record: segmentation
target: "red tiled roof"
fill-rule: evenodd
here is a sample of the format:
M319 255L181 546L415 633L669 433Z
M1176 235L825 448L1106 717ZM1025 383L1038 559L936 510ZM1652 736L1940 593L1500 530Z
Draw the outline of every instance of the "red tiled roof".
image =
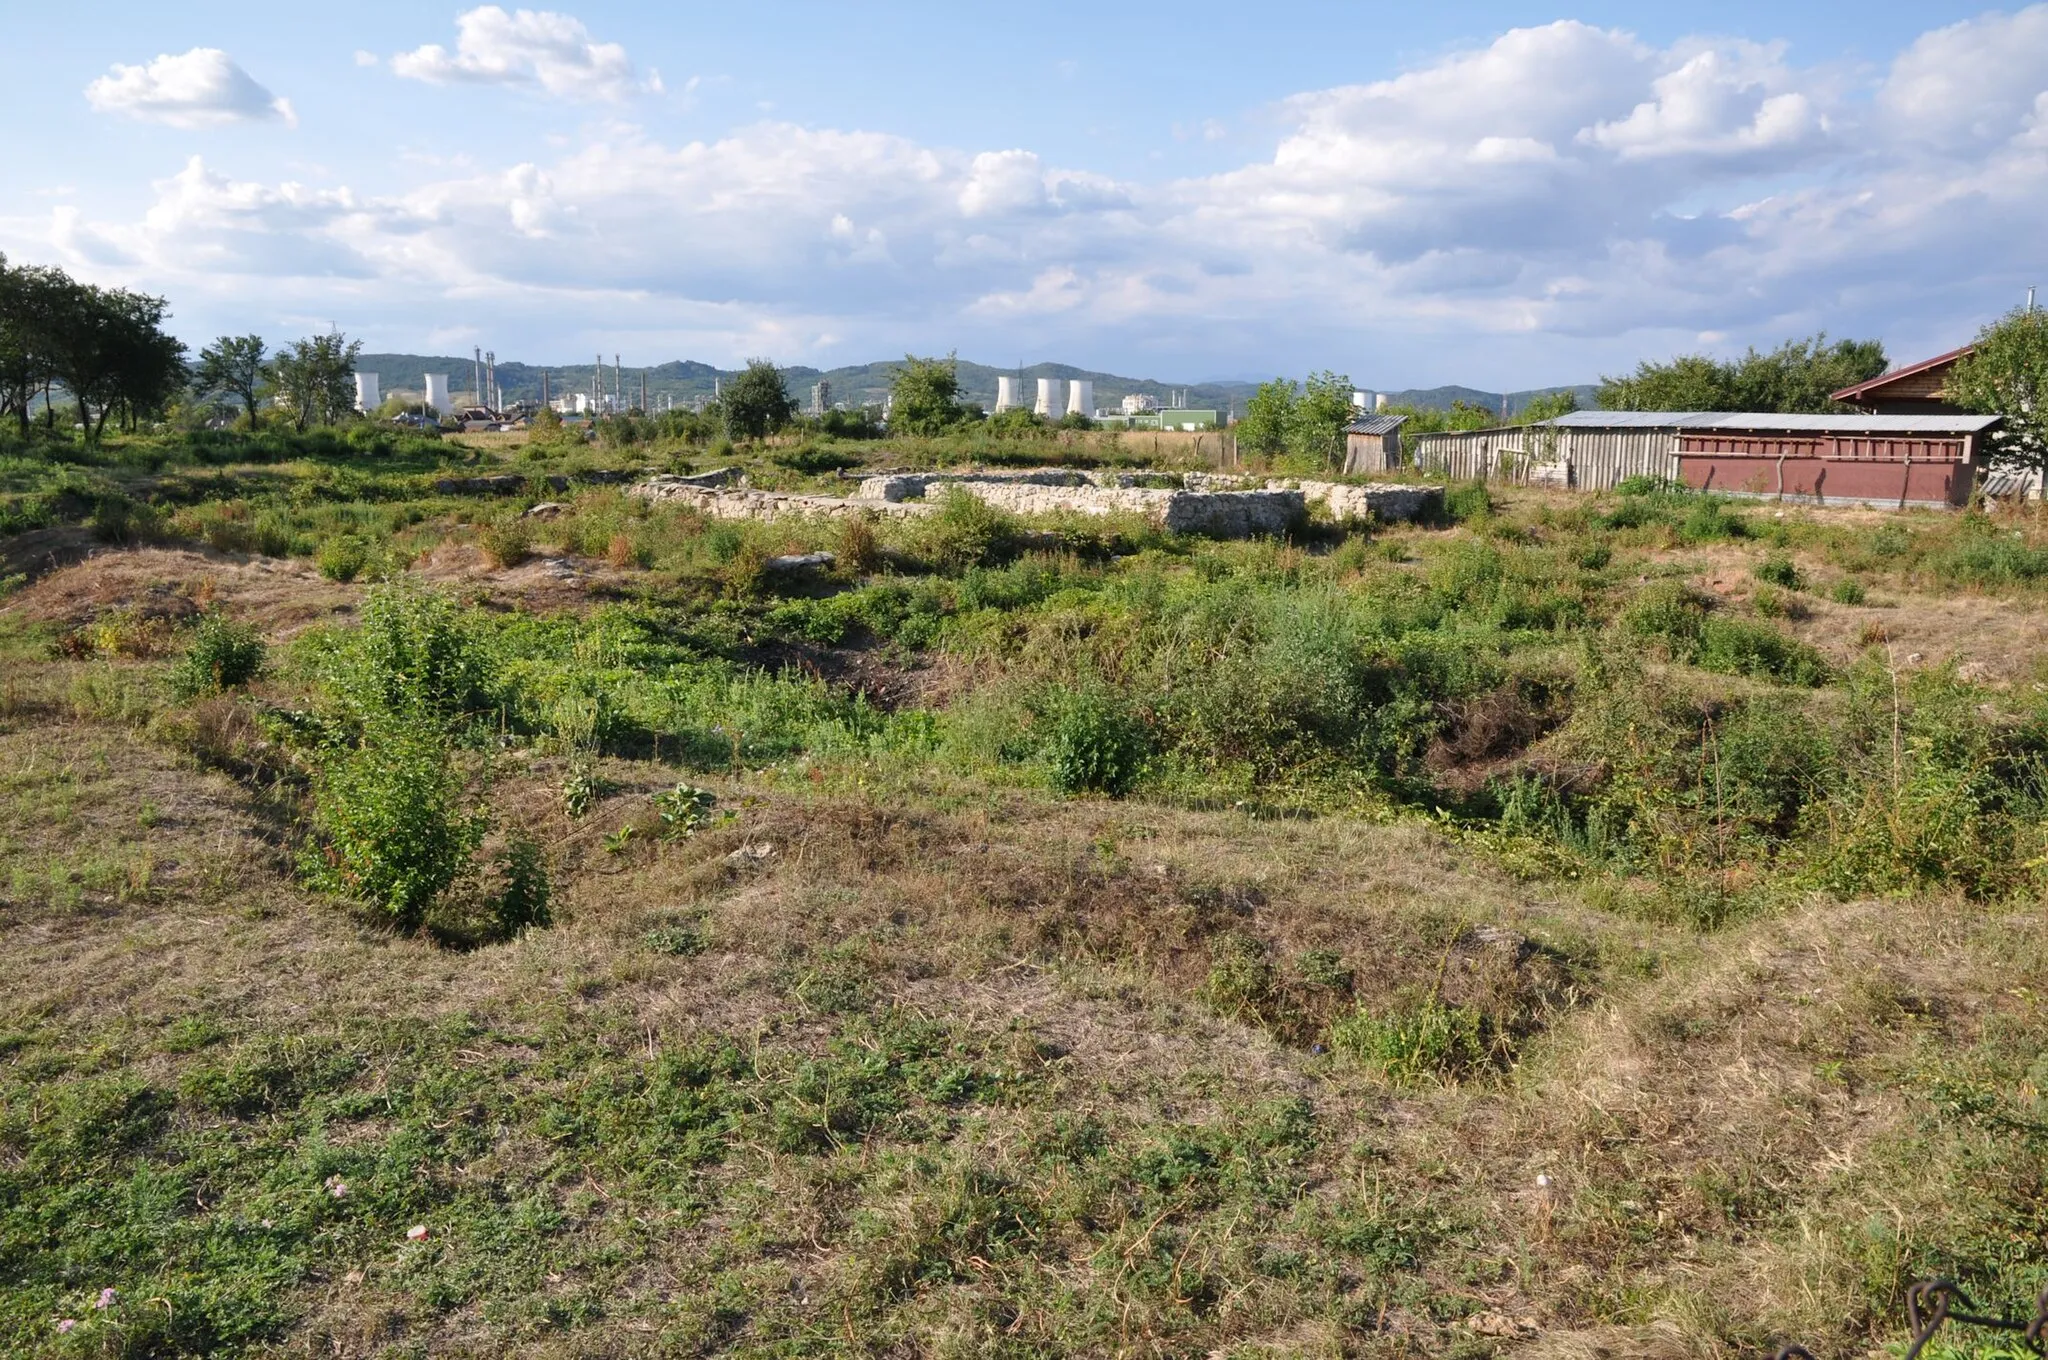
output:
M1831 399L1838 402L1852 402L1898 380L1950 365L1973 351L1975 345L1966 345L1921 362L1890 371L1877 377L1832 393Z

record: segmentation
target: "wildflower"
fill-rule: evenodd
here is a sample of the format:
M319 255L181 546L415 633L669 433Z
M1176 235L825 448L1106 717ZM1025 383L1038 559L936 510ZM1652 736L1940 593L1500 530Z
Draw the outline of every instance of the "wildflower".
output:
M428 1235L428 1228L422 1224L410 1226L405 1234L408 1240L417 1241L426 1239Z
M346 1197L348 1193L348 1187L345 1181L338 1175L328 1177L324 1184L333 1198L338 1200Z
M57 1321L56 1330L61 1334L69 1334L77 1325L77 1320L69 1318L62 1318Z
M94 1305L96 1309L103 1311L113 1306L117 1299L117 1291L112 1287L107 1287L100 1290Z

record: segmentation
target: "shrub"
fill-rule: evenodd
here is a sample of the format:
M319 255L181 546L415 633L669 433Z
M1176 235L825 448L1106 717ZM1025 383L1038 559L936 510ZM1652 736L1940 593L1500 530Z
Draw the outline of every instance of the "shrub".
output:
M1091 790L1119 798L1137 781L1151 752L1150 736L1145 726L1112 695L1091 689L1071 697L1056 710L1044 755L1053 787L1068 795Z
M1746 538L1749 532L1748 522L1742 516L1729 512L1725 502L1716 497L1698 497L1679 526L1678 535L1683 542L1694 543Z
M1826 683L1830 672L1824 658L1815 649L1766 624L1709 617L1703 625L1696 651L1691 660L1703 669L1815 688Z
M1485 1061L1484 1021L1479 1013L1466 1007L1446 1004L1435 997L1380 1017L1363 1010L1336 1022L1330 1029L1329 1048L1379 1069L1390 1081L1409 1085L1427 1079L1452 1078L1479 1067Z
M1474 480L1446 488L1444 500L1444 512L1447 519L1455 524L1482 519L1491 514L1493 507L1490 495L1483 481Z
M501 865L499 889L492 902L498 928L507 937L531 927L545 927L551 924L550 902L551 892L544 850L537 841L523 831L516 830L509 835Z
M1764 584L1756 587L1752 597L1752 607L1758 616L1770 619L1783 618L1788 611L1784 594L1778 587Z
M461 807L462 791L439 730L417 717L397 717L373 723L355 745L327 751L314 784L315 824L320 843L303 860L307 876L316 886L379 907L403 929L418 929L429 907L472 870L473 856L488 824L485 814Z
M942 570L957 571L973 566L993 565L1015 554L1021 538L1021 529L1015 518L958 488L948 488L943 494L938 512L922 521L922 553Z
M868 575L882 566L881 543L871 516L864 513L848 516L841 521L836 548L839 567L853 575Z
M358 536L345 534L332 537L323 542L316 555L316 564L321 574L328 579L345 583L353 581L367 569L371 560L370 546Z
M1782 555L1772 555L1759 562L1752 570L1751 575L1755 580L1792 591L1802 591L1805 587L1805 578L1790 558Z
M172 673L173 692L183 701L245 685L261 671L266 655L266 646L251 625L234 621L214 610L201 618L188 649Z
M374 588L364 603L362 625L352 642L348 674L338 679L342 699L358 709L376 713L426 715L446 720L487 705L494 672L486 653L454 604L443 595L400 581Z
M487 563L494 568L501 569L516 566L525 561L531 553L532 539L530 527L522 519L508 519L486 525L478 532L478 544Z
M1858 581L1846 578L1835 583L1830 592L1830 597L1837 603L1850 606L1860 606L1866 602L1867 594L1864 588Z
M154 543L161 540L164 534L163 520L155 507L118 496L101 498L93 510L90 526L95 538L103 542L122 544Z

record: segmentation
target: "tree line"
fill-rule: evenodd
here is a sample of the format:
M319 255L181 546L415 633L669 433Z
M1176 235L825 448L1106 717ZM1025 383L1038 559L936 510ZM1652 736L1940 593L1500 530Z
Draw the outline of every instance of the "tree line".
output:
M129 431L163 415L180 400L238 403L253 427L264 400L275 399L300 430L346 419L354 407L354 364L362 346L338 334L309 337L270 353L261 335L225 336L200 350L196 363L188 362L186 345L163 329L170 310L164 298L132 290L81 283L57 267L11 264L0 254L0 424L11 424L22 438L30 436L39 401L43 425L54 430L60 402L74 407L77 425L90 441L100 439L110 421Z

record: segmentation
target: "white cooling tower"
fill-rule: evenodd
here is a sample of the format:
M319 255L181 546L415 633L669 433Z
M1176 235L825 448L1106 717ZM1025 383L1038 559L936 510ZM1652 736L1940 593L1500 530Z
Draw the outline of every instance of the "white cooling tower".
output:
M1389 404L1389 399L1387 393L1381 392L1375 394L1374 411L1382 411L1386 410Z
M453 414L454 408L449 396L448 374L424 374L426 386L425 404L439 415Z
M355 375L356 394L355 405L357 410L366 413L374 412L381 403L378 374L358 371Z
M1093 385L1091 380L1076 379L1069 382L1069 397L1067 405L1067 414L1090 417L1094 415Z
M1041 378L1037 380L1037 396L1034 410L1037 415L1047 419L1057 420L1061 415L1058 392L1059 379Z
M1019 379L1009 376L999 376L995 412L1001 412L1015 408L1021 405L1018 392Z

